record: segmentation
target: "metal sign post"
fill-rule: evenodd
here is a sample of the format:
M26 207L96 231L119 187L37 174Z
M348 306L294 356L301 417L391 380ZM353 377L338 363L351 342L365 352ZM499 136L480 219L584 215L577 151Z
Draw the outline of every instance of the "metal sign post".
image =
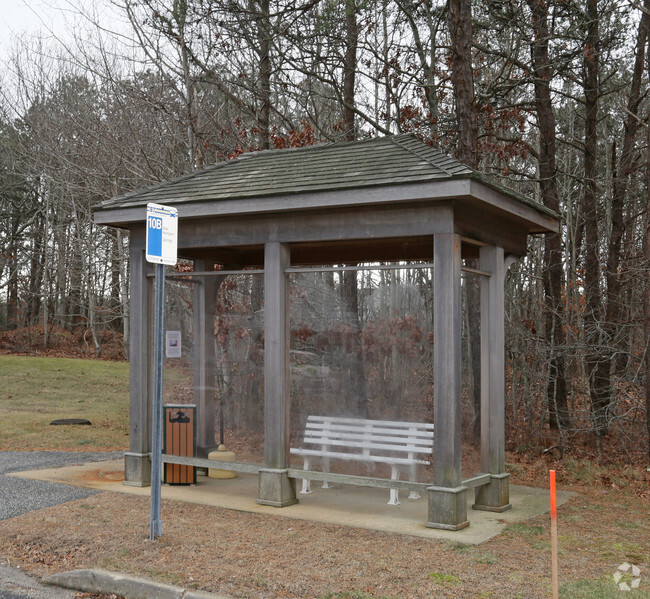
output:
M161 507L162 430L163 364L163 343L162 339L164 328L164 301L165 279L165 266L157 263L155 277L154 343L153 386L151 477L151 505L150 528L150 541L162 535Z
M175 265L177 261L177 242L178 214L176 209L156 204L147 204L146 252L146 260L157 265L155 273L153 370L151 482L150 541L162 535L161 504L162 438L163 393L164 325L165 271L165 265Z

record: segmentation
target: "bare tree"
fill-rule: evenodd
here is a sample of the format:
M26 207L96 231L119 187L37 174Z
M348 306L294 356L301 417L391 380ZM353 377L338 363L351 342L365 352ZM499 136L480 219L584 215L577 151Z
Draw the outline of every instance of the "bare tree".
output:
M537 121L539 132L539 165L541 197L544 204L556 212L560 213L560 200L557 185L556 146L556 126L551 93L551 85L554 74L549 49L551 34L548 23L549 19L548 3L541 0L527 0L532 16L533 40L531 44L531 57L534 76L535 101ZM565 342L562 293L563 283L563 259L562 235L559 233L546 235L544 250L544 262L545 266L544 283L546 302L545 335L549 350L549 372L547 388L547 399L549 407L549 427L567 429L570 425L567 400L565 362L563 353Z

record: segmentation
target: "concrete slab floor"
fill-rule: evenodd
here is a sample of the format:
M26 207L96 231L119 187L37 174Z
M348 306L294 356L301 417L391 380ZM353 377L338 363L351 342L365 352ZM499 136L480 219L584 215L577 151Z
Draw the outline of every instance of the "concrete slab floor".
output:
M254 513L272 515L435 539L439 539L461 544L476 545L484 542L499 534L510 524L527 520L550 511L548 489L510 485L510 500L513 508L503 513L496 513L472 510L474 495L473 490L469 490L467 512L470 526L459 531L445 531L425 527L428 509L426 496L416 500L408 500L408 492L400 492L400 506L387 505L389 490L340 484L330 489L322 489L314 482L312 486L314 493L307 495L298 494L299 503L288 507L276 508L257 504L257 475L239 473L237 478L221 480L198 476L196 485L186 486L163 485L162 498ZM123 485L124 467L123 460L14 473L11 476L62 483L80 487L145 496L150 496L150 488ZM558 507L576 493L558 490Z

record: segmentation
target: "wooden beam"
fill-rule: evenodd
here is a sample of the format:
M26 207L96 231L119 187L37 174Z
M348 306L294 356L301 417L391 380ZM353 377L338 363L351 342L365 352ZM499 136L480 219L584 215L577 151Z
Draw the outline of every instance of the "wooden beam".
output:
M385 478L367 477L363 476L305 470L290 468L288 471L288 476L296 479L305 479L317 481L325 481L333 483L372 487L425 492L431 483L414 482L402 480L396 480Z
M178 208L181 221L193 218L205 219L215 217L219 219L232 216L239 218L267 213L286 213L277 219L282 221L286 214L294 214L300 211L313 212L319 210L343 210L353 206L359 207L396 205L412 202L424 202L433 203L452 200L463 202L472 197L479 200L482 207L499 213L504 217L509 215L515 218L528 233L558 231L559 221L544 207L519 196L515 197L483 182L467 178L458 178L430 182L380 186L329 191L311 192L271 196L245 197L223 199L183 198L166 200ZM94 212L95 223L129 228L136 223L145 221L146 206L142 204L130 207L107 208Z
M461 205L457 205L455 211L455 231L461 235L479 239L485 245L497 245L506 249L508 253L523 256L527 250L528 230L521 223L505 214L500 214L482 207L478 201L474 200Z
M293 244L331 242L347 240L361 240L397 238L410 239L414 237L430 235L446 227L445 217L450 203L439 202L433 205L420 204L386 207L368 207L340 208L335 211L298 211L287 214L256 214L224 217L217 219L188 219L179 221L179 252L186 247L196 248L222 246L235 246L248 247L275 241Z
M499 212L501 218L507 218L525 223L529 234L535 233L560 232L560 221L557 215L544 206L531 200L523 201L524 196L514 197L508 195L481 181L472 180L470 184L470 190L468 195L481 201L484 206L491 208L493 212Z
M489 272L492 276L481 279L481 470L490 473L490 483L476 489L473 509L502 512L511 508L509 497L509 476L505 471L505 371L504 326L505 300L504 285L506 262L503 247L481 247L479 267Z
M426 491L430 484L426 483L401 480L322 472L292 468L287 468L287 474L290 478L332 482L333 483L382 488L391 488L412 491ZM200 458L162 454L162 462L182 465L193 466L206 469L213 468L245 473L256 474L263 470L264 466L250 463L222 461ZM489 474L478 474L463 481L463 485L469 488L476 487L489 482L490 478Z
M187 456L179 456L167 454L162 454L162 463L177 464L209 469L210 468L255 474L259 473L263 466L249 463L220 461L203 458L195 458Z
M503 248L491 246L480 248L480 268L491 273L492 277L481 279L481 448L481 470L493 474L502 474L505 469L505 349L504 326L505 302L504 284L505 274L505 262Z
M434 486L455 488L461 486L461 299L461 239L456 233L434 234L434 275L433 279L434 297L434 364L433 368L434 386L434 421L436 429L434 440Z
M197 201L181 198L169 203L179 209L179 217L181 221L185 219L235 216L240 218L250 215L281 212L293 214L299 211L336 210L346 209L352 206L377 206L406 203L416 201L434 201L465 197L469 194L471 183L467 178L423 183L392 185L319 192L307 192L266 197L255 197ZM128 226L146 220L146 204L134 206L102 209L94 212L94 219L97 224L120 226Z
M289 245L278 243L268 243L265 248L264 282L264 384L265 418L265 464L267 468L274 469L287 468L289 461L289 405L290 401L289 388L290 382L289 359L289 299L288 280L284 272L290 265Z
M130 372L129 435L129 451L125 453L125 484L141 486L148 485L150 481L151 426L152 410L150 394L151 385L153 335L150 316L152 308L152 280L147 277L152 271L152 266L145 261L144 246L144 235L136 233L130 239L130 324L129 347Z

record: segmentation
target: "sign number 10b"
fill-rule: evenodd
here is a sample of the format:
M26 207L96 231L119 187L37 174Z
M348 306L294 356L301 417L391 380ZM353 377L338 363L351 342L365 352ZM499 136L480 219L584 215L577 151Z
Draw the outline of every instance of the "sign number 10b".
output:
M147 204L146 259L150 263L175 265L177 261L177 247L178 213L177 209L156 204Z

